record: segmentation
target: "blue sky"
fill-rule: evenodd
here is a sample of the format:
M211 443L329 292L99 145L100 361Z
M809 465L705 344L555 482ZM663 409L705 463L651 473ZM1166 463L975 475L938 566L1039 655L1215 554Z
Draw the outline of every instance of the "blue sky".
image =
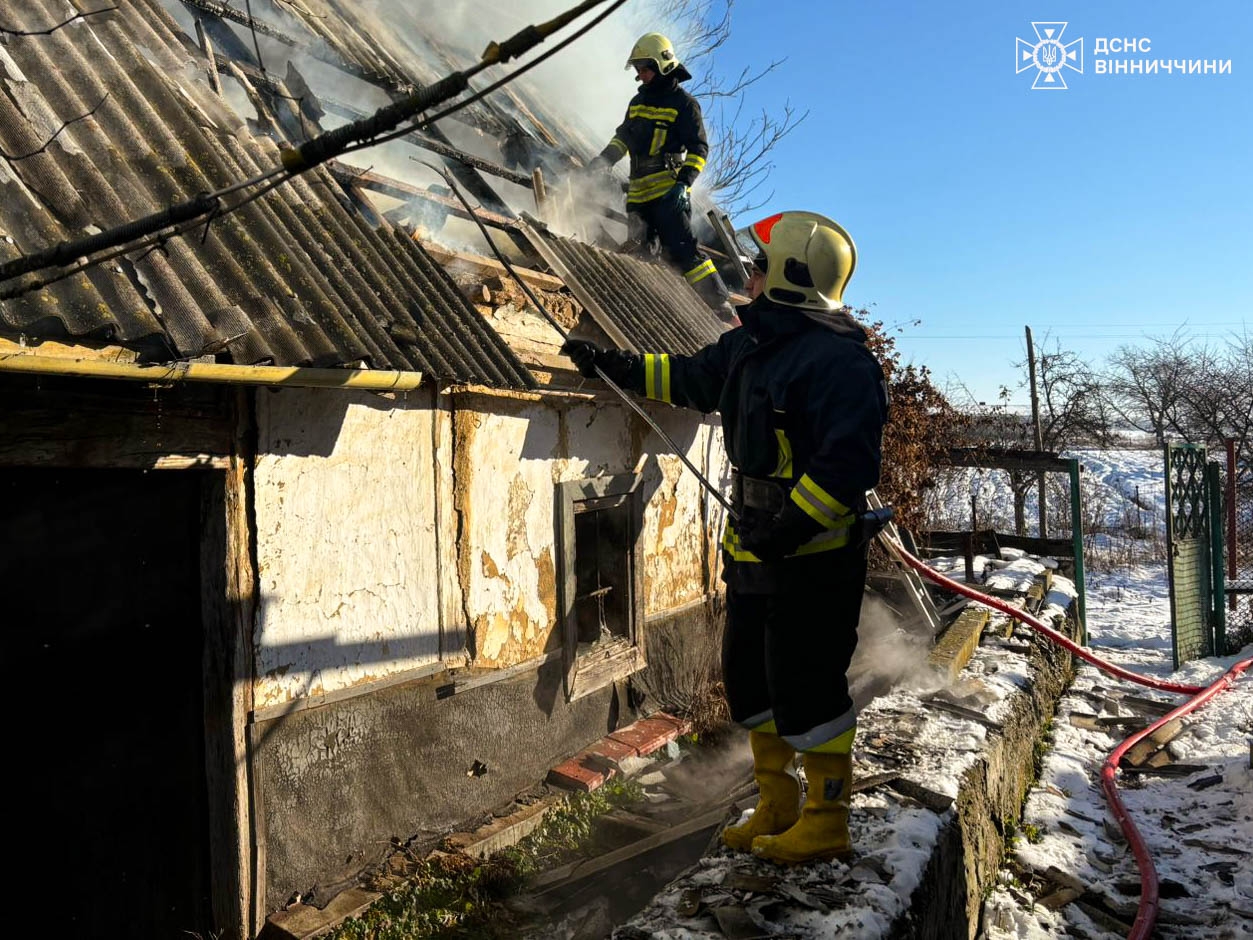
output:
M724 72L786 54L788 61L750 90L747 109L778 109L787 98L810 117L776 149L767 210L808 208L831 215L848 228L859 246L859 265L845 300L872 308L885 323L906 325L897 343L907 359L930 365L939 381L959 380L984 401L1023 380L1024 327L1098 363L1118 345L1171 334L1180 326L1217 340L1253 325L1253 1L1201 0L1192 3L1092 2L822 2L742 0L734 7L733 36L717 57ZM1015 38L1035 39L1032 21L1068 21L1063 42L1083 37L1084 73L1065 71L1068 90L1032 91L1035 68L1015 75ZM1148 38L1152 48L1134 59L1232 59L1230 75L1097 75L1094 54L1096 37ZM1024 405L1029 397L1020 389L1012 401Z

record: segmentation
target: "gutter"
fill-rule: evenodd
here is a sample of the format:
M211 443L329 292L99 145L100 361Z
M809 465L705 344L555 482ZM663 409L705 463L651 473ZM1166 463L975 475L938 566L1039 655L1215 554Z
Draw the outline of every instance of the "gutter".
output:
M0 373L12 373L120 380L166 385L188 382L281 387L338 388L378 391L410 391L418 388L424 378L421 372L297 367L257 366L194 362L150 364L40 355L28 353L0 353Z

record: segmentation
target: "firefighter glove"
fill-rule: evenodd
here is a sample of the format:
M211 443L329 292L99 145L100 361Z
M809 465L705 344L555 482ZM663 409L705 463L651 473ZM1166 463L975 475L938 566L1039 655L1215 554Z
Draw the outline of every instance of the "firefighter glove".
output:
M631 353L615 349L605 350L588 341L568 338L559 351L565 354L572 360L580 374L589 378L597 377L597 368L615 384L633 386L638 383L632 381L638 371L642 371L640 357Z
M660 198L663 205L673 206L676 210L681 212L690 210L690 197L688 185L678 182Z
M752 553L764 562L775 562L795 553L800 547L820 531L822 527L788 499L783 508L772 517L748 529L741 537L741 545L743 549Z

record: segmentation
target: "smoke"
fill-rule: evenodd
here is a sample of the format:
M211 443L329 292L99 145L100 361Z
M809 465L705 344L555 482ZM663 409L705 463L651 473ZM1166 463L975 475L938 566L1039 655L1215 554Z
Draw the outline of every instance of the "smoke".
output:
M922 692L934 691L943 686L944 680L928 665L928 656L932 647L931 636L908 632L902 627L895 613L879 598L867 595L862 609L858 646L850 667L850 692L859 709L877 696L899 686Z

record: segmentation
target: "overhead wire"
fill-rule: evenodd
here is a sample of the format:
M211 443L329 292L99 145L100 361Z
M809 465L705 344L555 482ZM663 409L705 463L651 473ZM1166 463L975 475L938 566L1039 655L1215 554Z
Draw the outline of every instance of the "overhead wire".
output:
M334 157L398 138L472 104L568 46L624 4L627 0L613 0L609 7L552 48L486 88L429 117L410 123L408 119L466 90L472 75L525 53L571 21L607 0L584 0L580 4L539 25L530 25L501 43L491 41L478 63L448 76L362 118L282 151L280 165L248 178L105 231L69 241L0 264L0 284L49 267L59 267L84 258L88 259L71 267L67 277L119 255L109 249L124 248L121 253L150 246L149 236L169 238L182 234L184 223L222 216L253 200L249 199L224 207L222 197L277 179L276 186ZM0 292L0 299L10 299L40 288L63 278L38 278ZM264 186L256 195L270 191L275 186ZM403 121L405 126L399 131L390 130Z

